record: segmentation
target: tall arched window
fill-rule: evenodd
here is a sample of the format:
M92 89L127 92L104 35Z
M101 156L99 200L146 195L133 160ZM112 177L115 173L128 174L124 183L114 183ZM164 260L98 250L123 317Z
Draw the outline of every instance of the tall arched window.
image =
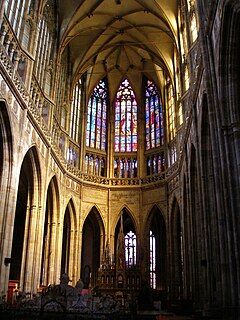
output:
M53 52L54 48L55 34L54 30L52 27L52 22L49 17L51 11L54 17L54 8L55 7L51 6L47 9L46 7L44 14L39 21L38 26L38 37L35 48L35 55L36 57L35 62L34 73L40 87L49 94L48 86L46 86L45 79L48 72L47 70L51 63L51 59ZM51 76L49 75L49 73L47 77ZM47 80L49 83L49 78ZM47 12L48 9L50 12Z
M136 235L133 231L129 231L124 237L125 245L125 257L126 267L131 267L136 265Z
M116 99L115 110L115 139L114 148L115 152L133 152L137 151L137 104L136 100L135 95L129 82L127 79L124 79L121 84L118 90Z
M106 84L104 80L100 80L98 84L94 89L88 103L87 131L86 134L86 146L89 147L101 150L106 150L106 129L107 95L107 88Z
M169 141L172 141L175 137L176 133L175 120L175 111L174 94L173 87L169 80L167 87L167 100L168 118L168 123L169 137Z
M82 91L82 87L81 78L77 83L74 90L72 104L71 106L70 123L69 133L71 138L78 142L79 136L79 123L80 113L81 101Z
M22 27L24 15L24 13L29 13L29 10L31 1L29 0L16 0L18 1L10 0L6 0L6 4L5 9L6 14L18 38L19 38Z
M146 122L146 149L148 150L154 148L161 147L164 143L164 138L163 115L163 109L161 100L156 87L152 82L148 80L145 89L145 100Z
M150 229L150 287L154 289L156 289L156 240L154 235L152 231Z

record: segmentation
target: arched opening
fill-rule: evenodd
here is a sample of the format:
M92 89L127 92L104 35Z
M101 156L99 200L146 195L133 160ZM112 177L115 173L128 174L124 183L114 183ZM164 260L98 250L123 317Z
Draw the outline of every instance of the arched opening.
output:
M62 246L62 252L61 271L61 275L64 273L69 273L69 266L70 248L70 238L71 226L69 209L67 207L64 217L63 231Z
M174 300L179 300L182 298L183 290L183 251L182 242L183 244L182 235L181 220L180 213L180 209L178 203L175 198L172 206L171 223L171 257L172 263L171 274L172 272L171 279L171 298Z
M53 177L50 182L48 187L47 194L45 214L44 222L43 241L42 252L41 273L40 284L44 286L50 283L58 283L60 274L57 271L57 267L56 263L57 255L56 240L59 217L58 218L59 206L59 194L56 177Z
M83 226L82 237L82 244L81 267L81 279L83 280L85 288L87 288L95 286L97 281L97 273L100 266L100 252L103 252L103 244L105 243L104 238L104 229L102 220L99 212L96 207L93 207L86 219Z
M12 150L12 137L10 123L5 103L2 101L0 101L0 188L1 192L3 192L7 186L8 181L11 168Z
M9 278L9 282L14 282L20 286L22 291L29 292L36 290L38 283L38 268L36 265L36 260L34 256L36 248L35 249L34 241L29 241L30 238L35 239L39 230L37 224L38 201L40 196L39 186L40 180L38 159L35 148L31 148L26 155L23 161L20 172L16 207L15 214L13 234L10 271Z
M144 257L144 261L145 269L143 274L142 288L139 299L139 303L141 303L141 308L146 309L153 308L153 301L156 300L166 301L167 295L167 253L166 230L166 226L164 218L162 213L158 207L154 205L149 214L145 225L144 234L144 250L142 253L142 257Z
M166 228L165 221L161 212L157 207L158 206L154 206L150 214L150 221L151 219L149 230L149 237L151 231L153 235L154 235L156 244L154 250L156 251L151 254L155 254L156 262L155 272L156 274L156 280L155 285L153 282L153 288L154 288L163 292L166 291L166 282L167 278L166 269L167 264L166 247ZM151 261L151 255L149 255L150 263Z
M12 258L12 262L10 266L10 270L9 281L14 282L20 283L21 268L24 242L25 229L27 210L28 198L28 194L29 190L32 190L32 184L33 174L31 164L29 164L29 159L26 157L24 161L20 172L20 176L18 188L18 193L16 206L13 236L11 258Z
M9 232L9 217L12 222L13 209L16 203L13 203L13 199L15 199L15 190L11 187L12 171L13 159L12 146L12 134L11 130L10 121L8 114L7 108L4 102L0 100L0 190L1 198L0 231L1 236L0 239L0 259L2 267L0 269L0 277L2 285L2 292L6 292L8 284L9 272L9 268L4 267L8 264L5 259L11 257L11 249L8 244L9 240L12 236L12 232ZM13 289L8 288L8 299L10 300L13 293ZM1 89L3 89L3 80L1 84ZM12 202L9 207L9 198ZM1 262L5 262L5 265Z
M136 266L137 260L137 243L135 227L132 220L130 215L127 209L123 208L121 216L119 218L115 231L114 244L115 258L115 262L118 269L130 268Z

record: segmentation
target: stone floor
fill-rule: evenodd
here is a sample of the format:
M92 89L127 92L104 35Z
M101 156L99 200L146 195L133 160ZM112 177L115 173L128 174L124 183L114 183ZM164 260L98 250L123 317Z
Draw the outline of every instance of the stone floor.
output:
M138 312L138 314L136 318L138 320L147 319L149 316L149 319L162 320L240 320L240 316L236 315L238 314L232 316L224 315L220 317L218 316L214 317L206 316L202 316L197 314L189 315L177 315L173 313L167 312L161 311L163 312L153 311L147 311L143 312Z
M84 314L64 313L35 313L30 311L26 312L9 311L4 312L0 310L0 319L3 320L95 320L93 319L100 320L240 320L240 316L233 316L211 317L205 317L196 314L192 315L177 315L173 313L161 311L138 311L137 314L123 314L119 315L113 314L104 315L96 314L90 314L82 315Z

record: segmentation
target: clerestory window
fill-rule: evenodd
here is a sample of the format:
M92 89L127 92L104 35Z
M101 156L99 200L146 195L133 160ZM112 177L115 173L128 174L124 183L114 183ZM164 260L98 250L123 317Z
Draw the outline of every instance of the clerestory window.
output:
M16 34L18 38L19 38L23 23L24 14L25 12L28 13L29 11L31 1L29 0L16 0L18 1L10 0L6 0L5 11L6 15L8 18L12 26L12 27Z
M107 86L105 80L101 80L98 84L94 89L88 103L87 129L86 134L86 147L89 147L105 151L106 147L106 135L107 103Z
M163 108L160 96L158 93L156 86L152 82L148 80L145 89L145 103L146 125L146 150L156 148L162 146L164 143L164 136L163 113Z
M116 98L115 109L115 129L114 152L137 152L137 102L133 91L128 79L124 79L121 84L118 90Z
M69 133L71 138L76 141L78 142L79 138L79 129L80 113L81 103L82 91L82 87L81 78L77 83L74 90L73 95L72 106L71 104L70 122Z
M175 109L174 94L173 87L170 81L169 82L167 85L167 102L168 118L168 122L169 138L169 142L173 140L174 139L176 135L175 116Z

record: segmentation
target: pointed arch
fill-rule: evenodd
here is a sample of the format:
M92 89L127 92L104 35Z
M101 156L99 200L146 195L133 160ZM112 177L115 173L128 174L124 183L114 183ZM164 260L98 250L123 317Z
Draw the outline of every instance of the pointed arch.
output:
M146 280L149 284L151 288L159 290L162 294L166 294L167 274L166 272L167 268L167 252L166 225L164 217L161 211L156 204L152 208L148 216L145 227L144 232L144 244L147 254L145 258L145 263L148 268L148 277ZM155 245L152 243L155 242Z
M146 132L146 150L158 148L164 144L164 140L163 109L162 100L157 88L155 84L151 81L147 79L144 79L144 88L145 110Z
M103 221L99 212L96 206L93 206L91 210L87 216L84 222L82 230L82 241L81 264L81 277L87 289L90 285L95 286L97 282L97 273L103 256L105 241L105 231Z
M137 110L138 108L136 99L135 94L127 78L124 78L121 83L116 94L115 107L115 127L114 150L116 152L137 152Z
M129 215L129 217L131 220L134 226L134 230L135 228L136 232L139 232L138 228L138 224L136 220L136 218L133 212L129 207L127 204L123 204L118 212L118 215L113 219L112 226L112 230L116 230L117 225L119 222L121 218L122 213L125 212Z
M138 238L136 229L136 225L131 213L127 207L128 206L124 206L119 213L117 223L115 228L114 243L115 262L117 266L120 264L119 259L121 260L122 267L130 268L136 266L138 262Z
M41 176L39 159L36 147L31 147L27 152L22 163L20 172L16 207L13 232L12 249L12 257L14 262L10 267L10 271L9 280L17 280L23 291L27 292L36 290L38 286L39 272L39 267L35 258L39 254L37 244L38 233L41 232L39 224L37 223L41 215ZM26 270L31 270L30 272L26 272ZM32 242L28 240L32 238Z
M50 181L48 186L46 198L44 225L42 245L42 255L41 270L40 285L46 285L50 283L57 283L60 275L60 271L58 268L58 261L60 248L56 247L57 242L57 238L59 234L60 214L60 208L59 189L57 180L56 176L53 176Z
M2 184L4 180L8 180L7 176L8 177L11 171L12 147L13 149L12 142L13 144L12 137L12 133L9 116L7 110L5 103L2 101L0 101L0 190L4 189L3 188Z
M221 90L219 91L221 95L220 101L221 101L220 107L223 125L227 125L238 122L240 118L240 110L239 106L240 96L239 88L240 78L240 71L239 54L240 46L239 42L240 26L240 14L239 1L227 1L222 11L221 27L220 36L221 34L219 47L220 49L219 55L220 67L220 82Z
M12 219L13 211L12 213L13 200L17 196L15 196L13 188L10 188L12 179L14 178L12 174L13 158L13 141L11 125L7 107L4 101L0 101L0 187L1 201L0 224L0 265L3 266L4 265L3 261L6 257L10 257L11 253L10 252L11 248L6 244L10 242L9 237L12 237L12 233L9 232L9 228L8 226L12 224ZM0 277L2 280L3 286L7 287L9 268L0 268ZM11 206L8 205L11 200ZM6 292L5 288L2 292Z
M77 279L75 280L78 261L76 259L78 250L77 249L77 230L76 211L72 199L70 199L66 207L63 219L62 243L61 269L60 274L67 273L70 277L74 284Z
M86 133L86 147L90 147L96 149L106 151L107 131L107 107L108 91L107 82L106 78L100 81L97 85L93 90L88 102L87 126Z

